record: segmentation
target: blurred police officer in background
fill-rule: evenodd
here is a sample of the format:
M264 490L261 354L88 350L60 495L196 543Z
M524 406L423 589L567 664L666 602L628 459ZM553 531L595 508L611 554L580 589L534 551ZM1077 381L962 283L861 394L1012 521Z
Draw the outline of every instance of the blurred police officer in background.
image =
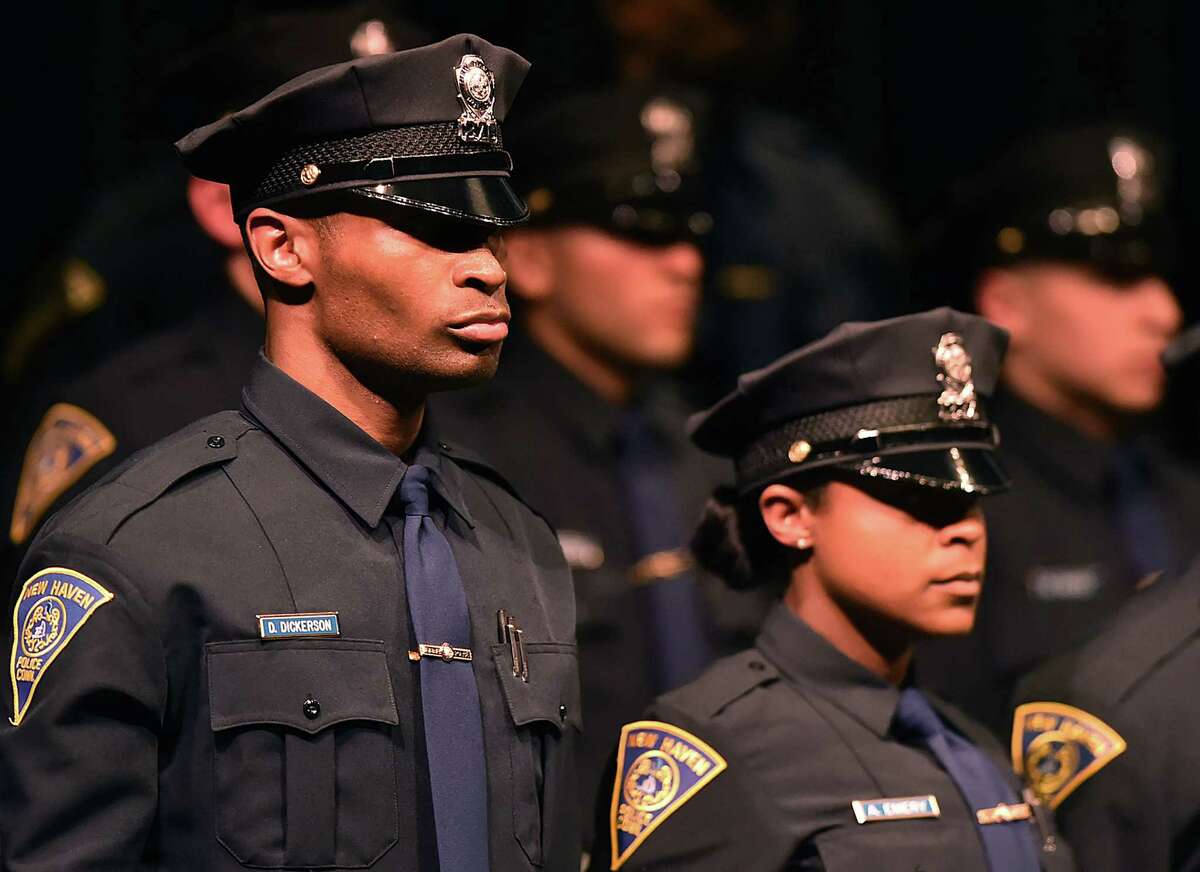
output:
M644 719L623 726L614 767L597 802L598 831L593 859L600 868L638 870L982 870L1071 869L1070 852L1058 842L1048 817L1009 770L1003 753L983 726L913 687L910 666L916 639L967 633L974 619L989 542L979 500L1007 488L988 407L1007 336L981 318L945 308L882 322L848 324L740 380L736 390L693 421L692 437L700 447L734 461L735 485L716 491L694 542L697 557L734 586L772 589L781 596L752 648L714 664L700 679L655 701Z
M937 237L939 258L959 265L978 312L1009 331L1012 339L994 408L1013 481L1012 491L988 505L993 546L976 630L969 639L928 645L919 657L921 678L1007 736L1008 704L1016 678L1049 656L1067 650L1092 635L1147 573L1183 563L1196 549L1194 520L1200 510L1200 477L1172 456L1154 435L1151 417L1163 399L1166 375L1161 354L1182 327L1181 309L1168 280L1177 246L1167 219L1168 155L1151 140L1109 125L1064 129L1022 143L963 189L946 218L948 229Z
M206 417L140 453L44 525L27 553L15 609L0 753L0 865L18 872L81 869L361 868L468 872L578 868L581 846L572 797L579 704L571 578L551 529L488 464L438 439L423 418L427 393L486 381L495 371L509 316L494 231L523 220L528 209L507 183L511 162L499 129L528 70L522 57L474 36L460 35L430 46L323 67L294 78L250 106L189 133L177 145L190 172L231 186L231 201L265 301L267 342L250 373L240 409Z
M630 88L575 95L538 111L509 133L508 143L520 165L515 180L531 207L530 223L505 234L510 295L518 323L504 350L502 375L486 389L436 397L432 414L445 431L486 455L555 526L575 577L586 731L580 788L583 807L589 810L613 734L657 693L694 678L712 657L748 645L764 612L761 599L726 591L715 578L694 572L686 547L687 536L720 469L688 445L684 431L686 408L668 374L682 366L692 349L704 264L696 239L712 227L704 202L702 154L697 150L704 110L694 98L672 90Z
M121 313L64 327L47 339L38 354L58 357L62 345L70 345L76 366L83 349L108 349L89 369L64 380L42 379L13 413L23 446L0 470L0 494L7 517L1 589L6 592L23 550L45 518L133 453L200 417L238 405L241 390L262 340L262 300L237 226L232 219L228 185L192 176L182 179L189 221L174 230L180 240L136 257L141 269L137 282L119 269L105 279L96 267L87 267L96 282L104 282L105 304ZM376 10L358 3L346 9L282 13L245 20L199 46L173 64L164 87L163 124L179 133L245 105L283 82L315 66L381 53L425 41L393 18L370 17ZM180 325L143 337L144 321L129 315L133 307L148 305L141 297L183 296L204 293L198 312ZM174 166L169 186L161 183L144 192L146 203L127 193L120 207L123 215L132 199L141 209L179 197ZM135 233L133 238L108 242L105 264L145 238ZM199 251L191 241L202 235L208 245ZM190 286L202 279L209 283L203 292Z
M1194 691L1200 676L1200 563L1198 559L1184 572L1153 575L1145 581L1100 634L1077 649L1048 661L1019 683L1011 739L1014 766L1026 776L1044 803L1055 810L1063 834L1072 842L1084 868L1101 872L1131 869L1166 872L1200 869L1200 697ZM1200 364L1200 327L1194 327L1168 350L1167 360L1173 369Z

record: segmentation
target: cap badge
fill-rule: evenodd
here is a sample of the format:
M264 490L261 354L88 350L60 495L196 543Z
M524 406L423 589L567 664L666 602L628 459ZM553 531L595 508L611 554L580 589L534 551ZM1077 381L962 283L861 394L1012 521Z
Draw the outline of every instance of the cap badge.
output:
M973 372L972 362L959 334L952 332L942 334L937 346L932 349L935 361L940 371L936 378L944 389L938 398L939 418L945 422L975 421L978 416L975 390L972 378Z
M454 69L458 91L458 98L463 107L463 112L458 119L458 136L463 142L499 145L500 139L499 127L493 113L495 98L495 82L493 74L479 56L467 54L463 56L458 66Z
M677 174L681 168L690 161L694 148L693 116L689 109L680 103L666 97L654 97L645 104L640 115L640 120L644 130L651 139L651 161L655 174L659 177L673 173Z

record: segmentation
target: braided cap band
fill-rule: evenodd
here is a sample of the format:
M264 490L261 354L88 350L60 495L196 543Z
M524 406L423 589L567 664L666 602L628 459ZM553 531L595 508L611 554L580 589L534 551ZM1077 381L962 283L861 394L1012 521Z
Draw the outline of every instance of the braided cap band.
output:
M735 460L738 489L742 494L773 480L822 468L895 455L939 451L953 447L992 450L998 445L998 434L988 419L984 402L979 403L976 420L955 424L940 419L936 393L881 400L827 411L785 422L755 439Z
M396 160L396 174L364 176L360 178L342 178L327 169L354 163L365 165L387 155L441 159L456 164L456 175L507 174L511 163L501 146L464 142L458 135L457 122L438 122L404 126L374 131L360 135L304 144L291 148L266 168L261 168L232 185L234 212L239 218L253 208L281 202L298 196L362 185L395 181L402 178L446 176L446 172L424 173L409 173L403 160ZM504 158L502 167L498 157Z

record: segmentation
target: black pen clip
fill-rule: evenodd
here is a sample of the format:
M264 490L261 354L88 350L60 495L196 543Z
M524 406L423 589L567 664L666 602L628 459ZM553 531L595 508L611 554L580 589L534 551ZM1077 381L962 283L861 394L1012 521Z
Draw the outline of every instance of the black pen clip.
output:
M514 677L519 678L527 683L529 674L528 661L524 645L523 636L524 631L520 628L515 618L504 609L500 609L497 613L499 641L509 645Z

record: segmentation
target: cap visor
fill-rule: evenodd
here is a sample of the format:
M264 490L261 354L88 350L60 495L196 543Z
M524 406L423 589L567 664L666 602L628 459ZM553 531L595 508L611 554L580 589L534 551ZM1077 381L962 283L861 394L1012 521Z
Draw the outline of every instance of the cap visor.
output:
M981 448L952 447L929 450L891 453L871 458L854 466L856 472L876 478L909 482L921 485L984 495L1001 492L1008 489L1011 483L1003 467L992 450Z
M528 208L512 188L505 176L493 175L406 180L351 189L352 193L378 201L408 208L417 208L455 219L502 227L521 223L528 217Z

